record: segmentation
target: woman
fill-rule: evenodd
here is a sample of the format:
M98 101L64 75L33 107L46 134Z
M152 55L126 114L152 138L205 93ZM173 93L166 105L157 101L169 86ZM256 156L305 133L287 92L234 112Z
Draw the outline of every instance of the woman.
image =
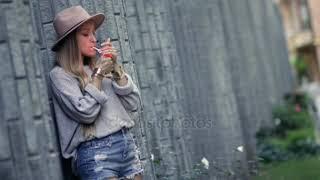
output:
M58 37L56 42L51 49L56 52L56 66L49 72L50 84L53 96L54 113L57 124L61 151L64 158L72 158L72 168L75 174L82 179L142 179L142 174L143 170L138 156L138 152L132 134L129 130L135 124L128 114L128 112L137 110L140 106L140 97L138 89L128 74L123 71L122 66L117 63L117 54L109 39L108 41L102 44L101 53L104 58L95 59L96 53L95 49L96 44L95 31L101 25L105 18L103 14L98 14L91 16L80 6L74 6L63 10L57 14L54 20L54 27Z

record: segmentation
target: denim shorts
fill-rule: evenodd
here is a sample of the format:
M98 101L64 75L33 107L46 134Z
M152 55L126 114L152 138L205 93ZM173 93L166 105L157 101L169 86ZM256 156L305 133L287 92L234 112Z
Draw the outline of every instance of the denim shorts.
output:
M107 179L111 177L116 177L119 179L133 179L135 175L142 174L143 170L141 163L139 159L139 153L136 146L131 132L124 128L112 134L102 138L94 139L84 142L79 145L77 149L77 153L75 162L75 166L76 174L83 180L102 180Z

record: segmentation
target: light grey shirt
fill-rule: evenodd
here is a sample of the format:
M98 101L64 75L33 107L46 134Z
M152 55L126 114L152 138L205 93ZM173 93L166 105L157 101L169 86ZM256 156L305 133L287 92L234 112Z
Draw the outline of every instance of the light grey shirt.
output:
M56 66L49 72L50 82L50 86L53 96L53 102L55 117L57 125L61 151L64 158L74 157L76 152L76 148L81 142L86 141L85 137L82 131L81 124L89 124L94 123L95 133L95 137L103 137L119 130L123 127L131 128L135 124L127 112L137 111L140 106L140 94L130 75L126 74L128 82L125 86L120 86L109 78L105 78L102 80L101 91L92 84L88 83L82 92L80 88L80 84L76 78L65 71L60 66ZM84 68L89 77L91 77L92 71L88 66L84 66Z

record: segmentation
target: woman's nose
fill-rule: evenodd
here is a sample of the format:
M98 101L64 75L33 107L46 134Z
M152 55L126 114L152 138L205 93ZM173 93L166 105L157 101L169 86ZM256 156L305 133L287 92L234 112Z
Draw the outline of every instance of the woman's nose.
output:
M90 33L90 41L95 42L96 42L96 38L94 34L92 33Z

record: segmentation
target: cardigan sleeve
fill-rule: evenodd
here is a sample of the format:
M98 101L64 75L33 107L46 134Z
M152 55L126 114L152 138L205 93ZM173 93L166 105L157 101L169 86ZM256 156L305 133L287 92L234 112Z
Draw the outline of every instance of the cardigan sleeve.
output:
M131 111L137 111L140 106L141 109L141 98L140 93L137 87L134 83L131 77L126 72L125 76L127 77L128 81L126 85L122 86L118 85L115 81L112 81L112 85L116 94L118 94L118 96L125 109Z
M57 100L63 111L72 119L79 123L88 124L93 123L96 118L99 114L102 106L107 100L108 98L106 94L98 89L92 84L88 83L85 87L83 93L80 89L78 81L70 75L63 71L58 71L56 68L49 73L51 89L53 94Z

